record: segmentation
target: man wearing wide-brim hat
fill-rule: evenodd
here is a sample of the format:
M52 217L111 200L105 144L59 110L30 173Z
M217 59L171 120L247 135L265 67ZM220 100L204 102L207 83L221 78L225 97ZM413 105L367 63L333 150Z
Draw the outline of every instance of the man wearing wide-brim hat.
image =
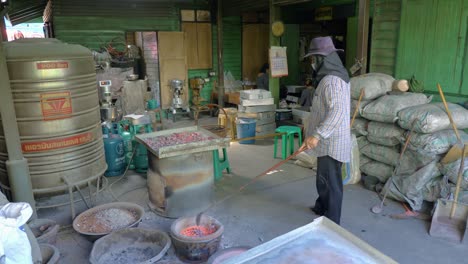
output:
M350 95L349 76L337 53L343 51L336 49L330 37L318 37L311 40L309 51L304 58L309 58L312 67L316 75L318 85L314 95L308 129L308 133L301 150L313 150L313 154L317 156L317 170L316 185L319 196L311 210L316 214L325 216L339 224L341 216L341 209L343 197L342 169L342 163L349 162L351 157L350 110Z

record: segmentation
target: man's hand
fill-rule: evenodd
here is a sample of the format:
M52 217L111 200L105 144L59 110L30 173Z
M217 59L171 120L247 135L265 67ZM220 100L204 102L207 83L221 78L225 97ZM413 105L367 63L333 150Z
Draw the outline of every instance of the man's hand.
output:
M318 138L311 136L309 137L307 137L304 142L300 149L302 151L310 149L313 149L317 147L319 140Z

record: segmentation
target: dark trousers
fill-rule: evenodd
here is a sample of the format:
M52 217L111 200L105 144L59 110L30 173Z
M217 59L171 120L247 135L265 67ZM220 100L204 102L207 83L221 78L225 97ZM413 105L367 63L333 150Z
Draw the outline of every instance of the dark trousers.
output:
M328 156L324 156L322 157L318 157L317 162L317 170L316 185L319 196L314 207L318 211L331 220L340 225L341 210L343 197L342 167L342 163Z

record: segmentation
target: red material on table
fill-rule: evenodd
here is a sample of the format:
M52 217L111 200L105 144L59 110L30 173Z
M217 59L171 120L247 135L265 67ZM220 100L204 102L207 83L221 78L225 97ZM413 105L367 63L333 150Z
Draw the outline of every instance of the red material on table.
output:
M148 138L144 139L145 143L149 146L154 150L157 150L163 147L170 146L178 145L196 142L200 142L210 140L214 138L205 135L200 132L181 132L179 133L174 133L169 135L163 136L159 136L152 138Z

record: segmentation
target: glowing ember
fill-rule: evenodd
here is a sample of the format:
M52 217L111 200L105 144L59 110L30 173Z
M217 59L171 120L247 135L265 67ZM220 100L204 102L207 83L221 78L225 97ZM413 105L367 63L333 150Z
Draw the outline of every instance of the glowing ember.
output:
M145 143L149 146L154 150L157 150L163 147L170 146L179 145L188 143L199 142L205 141L213 139L212 137L204 135L199 132L181 132L179 133L174 133L169 135L153 137L154 138L148 138L144 139Z
M181 235L183 235L189 237L201 237L209 235L215 232L216 231L214 228L210 228L205 226L195 225L196 226L191 226L186 228L181 231Z

